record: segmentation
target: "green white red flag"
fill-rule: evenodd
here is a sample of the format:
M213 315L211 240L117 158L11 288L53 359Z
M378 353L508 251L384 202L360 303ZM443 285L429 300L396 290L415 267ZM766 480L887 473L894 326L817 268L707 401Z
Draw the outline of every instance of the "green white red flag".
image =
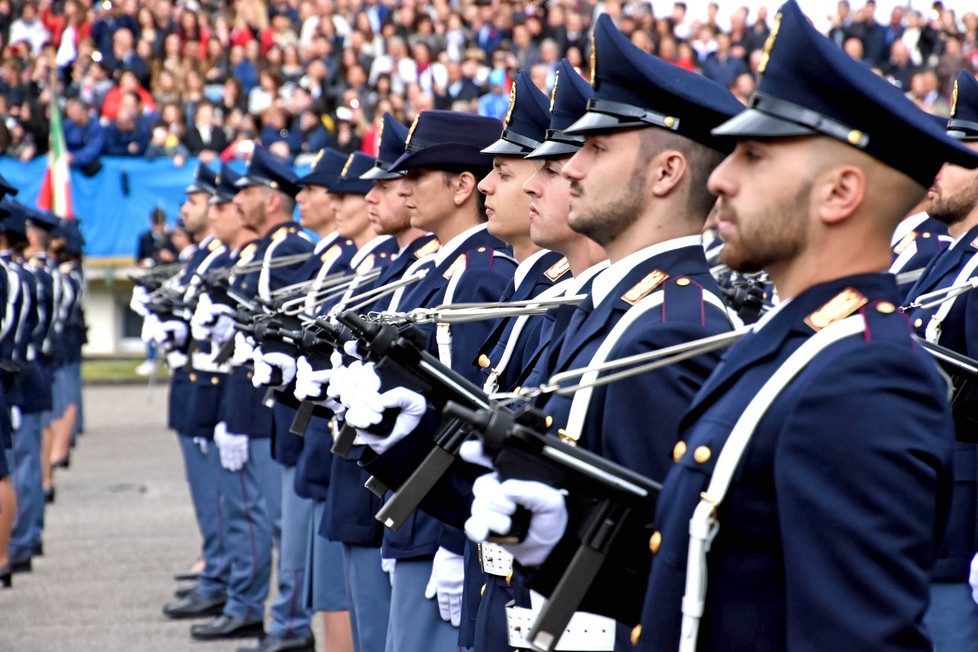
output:
M52 84L50 88L51 92L50 119L50 140L48 158L48 165L37 203L41 209L49 210L61 217L74 218L71 199L70 172L63 128L61 110L57 100L56 85Z

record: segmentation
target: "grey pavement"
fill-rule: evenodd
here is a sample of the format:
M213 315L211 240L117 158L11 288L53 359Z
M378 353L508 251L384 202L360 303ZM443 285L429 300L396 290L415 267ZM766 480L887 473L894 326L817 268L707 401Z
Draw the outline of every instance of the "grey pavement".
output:
M162 615L161 608L178 586L172 575L187 568L197 557L200 544L175 434L166 429L166 387L161 385L148 392L146 386L124 385L85 388L85 433L72 453L71 468L56 474L57 501L47 510L43 557L35 559L33 573L15 575L13 590L0 590L0 652L82 652L163 651L228 652L255 639L232 642L193 642L188 633L193 620L171 621Z

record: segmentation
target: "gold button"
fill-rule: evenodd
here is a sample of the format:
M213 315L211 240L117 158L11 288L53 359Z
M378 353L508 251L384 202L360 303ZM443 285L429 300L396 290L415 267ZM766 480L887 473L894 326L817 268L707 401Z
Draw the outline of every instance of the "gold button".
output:
M649 542L649 548L652 554L656 554L661 546L662 537L661 532L655 531L651 536Z
M686 451L687 447L685 441L678 441L674 447L673 452L673 458L676 463L682 458Z
M197 378L196 374L192 373L190 373L189 376L189 380L192 382L196 382Z
M916 328L920 328L922 325L922 318L917 318L914 323L914 327Z
M553 417L549 415L547 415L545 419L545 425L548 429L552 426L553 422Z
M633 645L638 645L639 640L641 635L642 629L641 625L636 625L631 632L630 638Z
M480 596L484 596L484 595L486 588L486 584L483 584L483 585L480 590Z
M896 311L894 304L884 301L879 303L876 307L877 311L883 314L890 314Z
M863 134L860 130L854 129L849 132L847 137L848 141L851 145L857 145L863 140Z
M675 117L670 116L668 116L664 118L663 123L666 128L671 128L675 125L676 121Z
M677 278L676 284L679 286L687 286L692 282L687 278L683 277L678 279Z
M706 446L701 446L694 450L694 460L697 462L702 464L708 462L712 454L710 449Z
M242 282L242 288L247 290L248 286L247 282Z
M521 386L517 386L513 391L515 392L513 393L519 394L521 391Z
M480 247L476 250L481 253L482 252L484 252L488 249L485 247Z
M481 354L478 359L478 365L482 368L489 368L491 364L489 357L485 354Z
M514 573L515 572L511 569L507 572L506 581L507 585L511 584Z
M211 380L211 384L214 385L218 385L219 383L219 379L216 377L212 377Z
M928 232L926 232L922 234L923 239L924 238L930 238L931 236L932 235Z
M253 373L249 371L246 374L247 379L252 379L253 375Z

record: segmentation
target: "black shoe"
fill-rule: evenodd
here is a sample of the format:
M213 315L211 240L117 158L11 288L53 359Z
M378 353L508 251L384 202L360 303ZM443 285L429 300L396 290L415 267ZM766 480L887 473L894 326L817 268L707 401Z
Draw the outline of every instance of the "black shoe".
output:
M11 565L8 564L0 568L0 588L12 588L12 575L13 573Z
M178 599L184 598L196 591L198 585L196 583L194 584L186 585L177 589L174 593L174 597Z
M17 573L32 572L32 565L31 558L28 558L20 560L10 560L9 565L12 573Z
M44 489L44 499L46 504L51 504L55 502L55 497L56 493L54 487L50 487L52 488Z
M200 640L211 640L262 636L264 633L263 620L249 621L221 614L208 622L196 624L191 627L191 637Z
M44 556L43 542L41 542L32 547L31 557L40 557Z
M264 636L259 642L257 646L238 648L237 652L315 652L315 640L312 634L305 637L297 638L282 639L268 635Z
M226 596L220 596L208 598L193 590L189 595L180 599L167 603L163 608L164 615L176 619L204 617L221 615L226 601Z
M62 468L66 469L70 468L70 452L63 457L58 460L51 463L52 468Z

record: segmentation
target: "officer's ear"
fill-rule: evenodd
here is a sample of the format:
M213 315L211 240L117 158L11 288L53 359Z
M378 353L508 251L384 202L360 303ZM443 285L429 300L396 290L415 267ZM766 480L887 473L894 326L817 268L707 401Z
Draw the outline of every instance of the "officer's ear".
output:
M669 195L679 186L687 175L687 162L683 153L673 149L668 149L658 154L650 160L651 172L649 179L653 196L662 197Z
M463 205L477 189L478 181L473 173L468 171L464 171L454 176L451 185L453 193L453 200L456 206Z
M854 165L843 165L830 168L817 175L813 183L813 199L816 203L819 219L828 226L843 222L860 209L866 199L867 187L867 174L861 167Z

